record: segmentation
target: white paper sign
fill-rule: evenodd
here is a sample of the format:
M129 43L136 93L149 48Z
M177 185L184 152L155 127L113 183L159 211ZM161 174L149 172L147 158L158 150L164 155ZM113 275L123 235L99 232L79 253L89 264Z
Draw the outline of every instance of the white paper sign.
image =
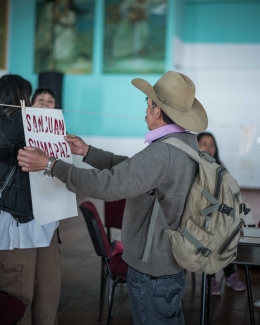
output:
M27 146L31 146L38 147L47 153L48 156L54 156L55 158L63 160L69 163L72 163L72 155L68 143L63 139L66 134L66 129L62 111L58 109L37 108L25 107L25 113L22 112L23 121L26 143ZM43 170L39 172L29 172L32 200L33 211L36 222L39 225L43 225L55 221L72 217L78 215L76 197L75 193L70 192L62 182L55 178L50 179L43 175Z

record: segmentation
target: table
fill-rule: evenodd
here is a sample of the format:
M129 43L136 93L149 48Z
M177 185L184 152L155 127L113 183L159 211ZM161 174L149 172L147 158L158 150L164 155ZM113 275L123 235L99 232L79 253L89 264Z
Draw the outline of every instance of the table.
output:
M244 265L245 267L246 280L248 299L249 309L250 313L251 325L255 325L254 309L253 304L251 285L250 275L249 270L249 266L256 266L254 265L260 266L260 245L250 244L250 245L245 243L245 244L240 243L238 247L238 252L236 260L233 263L237 265Z
M249 266L260 266L260 236L258 241L257 238L253 243L251 238L247 241L241 242L239 243L237 253L237 257L233 264L240 265L245 265L246 284L247 288L248 300L250 315L251 325L255 325L255 321L253 303L251 285L250 275L249 270ZM202 273L202 283L201 306L201 318L200 325L210 325L210 313L211 291L211 275ZM258 227L258 234L260 235L260 230Z

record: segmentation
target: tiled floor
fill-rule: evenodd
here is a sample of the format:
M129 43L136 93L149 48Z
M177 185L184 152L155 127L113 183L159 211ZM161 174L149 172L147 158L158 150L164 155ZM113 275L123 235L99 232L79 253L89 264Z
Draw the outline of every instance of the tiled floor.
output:
M96 256L84 221L80 213L78 217L68 219L61 221L60 230L62 242L60 246L61 252L62 284L62 290L59 308L59 325L90 325L98 324L99 295L100 285L100 258ZM221 296L212 298L212 306L211 310L212 320L212 325L250 325L250 319L246 291L240 292L235 292L231 288L225 287L223 274L221 270L217 275L216 279L221 284ZM200 305L201 273L196 273L196 288L192 290L190 272L187 272L187 281L183 303L183 307L186 321L186 325L195 325L200 324ZM128 302L126 285L122 284L117 287L116 291L114 307L114 316L111 322L114 325L128 325L133 324ZM260 220L260 191L243 191L243 199L250 203L256 223ZM252 291L254 300L260 299L260 268L251 268ZM103 216L103 202L91 199L96 205L101 216ZM255 308L255 316L256 324L260 324L260 308ZM107 304L106 304L101 325L106 324ZM245 282L244 270L241 266L239 272L244 282ZM121 235L117 230L113 235L117 238ZM81 197L77 199L79 203L86 199Z

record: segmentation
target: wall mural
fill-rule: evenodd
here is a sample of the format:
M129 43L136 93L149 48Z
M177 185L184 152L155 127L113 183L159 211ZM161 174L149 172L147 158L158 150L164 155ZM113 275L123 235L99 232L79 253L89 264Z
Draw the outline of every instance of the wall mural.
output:
M104 59L103 72L108 73L163 73L165 66L165 41L167 4L168 0L106 0L105 15L104 48Z
M7 69L6 63L7 49L7 34L8 14L8 0L0 0L0 70L3 69L3 70Z
M72 74L83 74L92 72L93 23L94 19L94 4L95 0L37 0L37 4L35 42L35 72L37 73L55 70L65 73Z

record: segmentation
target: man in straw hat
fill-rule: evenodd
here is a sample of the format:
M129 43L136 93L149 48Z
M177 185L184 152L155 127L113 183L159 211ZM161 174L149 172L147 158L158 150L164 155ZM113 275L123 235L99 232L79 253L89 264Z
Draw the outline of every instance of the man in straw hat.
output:
M122 240L124 247L123 258L129 266L127 282L130 302L134 324L184 324L184 319L181 302L183 296L185 281L184 270L175 262L160 216L156 220L148 256L146 252L147 235L154 201L157 196L170 228L174 230L179 226L185 203L190 187L197 171L197 164L185 154L175 147L162 141L167 138L174 137L183 141L193 149L198 150L196 136L188 131L204 131L207 127L207 116L203 107L195 97L195 86L191 79L185 75L172 71L168 71L152 86L145 80L138 78L132 80L132 84L146 94L147 98L146 122L150 131L145 135L145 140L149 145L143 150L131 158L115 155L90 146L85 143L78 137L70 135L64 137L70 145L72 153L84 156L83 161L98 169L79 169L72 165L59 160L52 162L52 174L66 184L68 189L83 195L109 201L127 198L122 227ZM19 151L18 160L24 171L34 171L45 170L49 157L38 148L27 147Z

